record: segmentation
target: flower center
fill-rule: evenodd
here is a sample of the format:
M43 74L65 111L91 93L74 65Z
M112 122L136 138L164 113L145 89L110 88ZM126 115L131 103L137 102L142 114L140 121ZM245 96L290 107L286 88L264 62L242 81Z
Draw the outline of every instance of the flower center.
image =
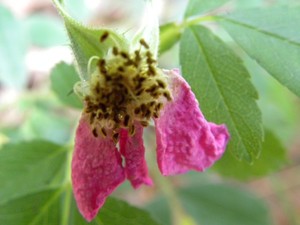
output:
M135 123L138 122L143 126L148 126L150 119L158 117L163 104L166 100L171 101L171 95L167 88L165 78L161 70L157 69L157 63L152 54L147 43L141 38L139 48L133 52L128 52L122 51L115 47L110 50L106 59L98 59L98 67L95 73L93 73L90 82L90 87L89 94L85 96L85 112L89 117L89 121L92 128L93 136L98 137L100 133L102 137L111 136L116 143L119 138L119 132L122 127L128 129L130 135L135 134Z

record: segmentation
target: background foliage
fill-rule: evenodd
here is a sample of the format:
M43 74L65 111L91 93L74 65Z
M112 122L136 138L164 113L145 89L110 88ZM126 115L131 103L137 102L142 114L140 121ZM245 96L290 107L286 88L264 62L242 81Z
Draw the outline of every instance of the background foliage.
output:
M300 192L294 177L298 173L299 141L300 51L300 1L287 0L267 1L262 0L248 1L209 0L171 1L165 0L161 15L159 62L162 68L179 67L195 93L203 112L208 120L228 125L232 138L224 156L213 168L202 174L191 172L183 176L167 178L161 176L151 154L155 150L153 128L148 129L145 136L150 160L153 164L151 173L155 180L155 187L144 187L137 191L132 190L126 182L106 203L92 224L114 225L119 224L141 225L164 224L186 225L199 224L211 225L228 224L262 225L277 224L299 224L300 203L294 199ZM51 2L46 0L39 3L32 1L31 6L18 11L16 4L5 1L0 4L0 192L0 224L10 225L47 224L75 225L88 224L78 212L73 198L70 182L70 162L72 155L74 131L83 105L72 91L73 86L80 78L69 50L69 43L62 19L58 16ZM87 23L116 26L116 20L132 23L143 5L142 1L109 1L93 8L87 2L67 0L65 4L67 11L78 20ZM85 46L99 36L99 32L89 31L87 38L77 37L76 41ZM286 181L279 174L293 168L292 178ZM71 21L68 29L75 33L82 29ZM82 48L84 52L89 54L89 48ZM295 194L290 197L290 192L296 188ZM248 189L256 190L259 196Z

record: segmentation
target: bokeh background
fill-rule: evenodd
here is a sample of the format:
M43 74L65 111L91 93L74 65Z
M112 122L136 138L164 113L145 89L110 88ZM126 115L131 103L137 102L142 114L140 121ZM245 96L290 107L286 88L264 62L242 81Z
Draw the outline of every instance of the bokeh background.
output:
M62 20L50 0L0 0L0 146L8 142L16 142L24 140L44 139L61 144L72 143L77 122L81 111L66 106L56 96L51 83L51 69L59 62L73 63L73 57ZM190 173L188 175L171 178L174 185L179 186L191 185L195 183L204 183L208 180L220 181L249 190L254 193L260 199L264 200L270 210L273 223L277 225L295 225L300 224L300 105L299 99L279 84L254 62L249 59L237 48L232 44L233 48L240 54L251 73L253 81L260 94L259 105L263 113L264 122L266 127L273 130L281 142L287 153L287 160L280 170L271 172L268 176L255 178L245 181L238 181L237 179L220 177L211 170L204 174ZM105 25L115 27L125 24L130 28L136 25L141 15L141 7L142 1L134 0L98 0L67 0L65 3L70 14L78 20L91 25L98 26ZM187 0L162 0L157 6L161 24L181 20ZM134 204L142 206L151 202L156 195L156 189L142 188L134 192L127 183L119 190L115 194ZM274 5L299 5L299 1L295 0L259 0L247 1L230 1L228 8L234 6L245 7L268 7ZM178 57L178 45L162 55L159 62L161 67L166 68L180 67ZM153 142L150 129L148 139L149 147ZM65 90L65 96L72 95L72 90ZM213 29L218 30L217 25L211 24ZM221 31L218 35L223 35Z

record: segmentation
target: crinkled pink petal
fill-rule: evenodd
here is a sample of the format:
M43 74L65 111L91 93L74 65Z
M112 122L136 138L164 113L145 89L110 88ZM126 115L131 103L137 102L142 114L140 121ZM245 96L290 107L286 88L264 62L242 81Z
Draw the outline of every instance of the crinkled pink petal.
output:
M195 97L188 84L180 75L178 70L164 71L168 76L169 86L172 92L173 101L167 102L162 110L161 110L159 118L155 120L156 128L157 150L157 157L159 168L163 175L173 175L183 173L189 170L193 170L202 171L211 166L214 162L220 158L225 150L229 137L227 129L225 125L218 125L207 122L200 110L198 102Z
M80 213L90 222L97 214L97 213L104 203L106 198L114 191L114 189L124 181L125 177L124 169L122 167L122 161L121 156L112 140L113 139L100 137L95 138L92 133L89 125L83 117L82 117L79 123L76 134L75 144L75 148L72 161L72 175L73 191Z
M143 127L139 123L135 123L135 134L131 137L126 129L122 129L120 133L120 153L124 156L126 164L125 166L125 170L127 178L131 183L134 188L138 188L140 185L144 184L148 185L152 185L152 181L148 174L148 170L147 165L145 159L145 149L143 143Z

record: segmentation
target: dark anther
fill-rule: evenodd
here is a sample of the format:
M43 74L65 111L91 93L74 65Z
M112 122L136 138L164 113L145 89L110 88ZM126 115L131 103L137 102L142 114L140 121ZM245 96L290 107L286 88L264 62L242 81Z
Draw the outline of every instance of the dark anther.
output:
M90 102L91 100L90 96L85 96L84 100L87 102Z
M104 32L100 38L100 42L104 42L109 36L109 32L105 31L107 32Z
M148 74L151 75L155 75L156 73L155 68L151 65L149 65L148 70Z
M121 81L123 78L123 76L119 74L116 74L113 78L114 81Z
M151 112L148 108L145 113L145 117L148 118L151 116Z
M93 106L89 105L85 108L85 112L88 113L92 112L94 110Z
M135 131L135 126L133 125L131 125L129 129L129 133L132 137L134 135Z
M108 74L107 75L107 71L106 68L100 68L100 72L105 76L105 78L107 81L111 79L110 78Z
M146 80L146 78L144 77L138 77L138 82L142 82Z
M136 92L136 96L140 96L143 92L144 94L144 89L141 89Z
M114 46L112 50L112 51L115 56L118 55L119 52L117 47Z
M141 104L141 106L140 107L142 112L144 112L148 109L147 108L145 104Z
M121 66L119 66L118 69L119 72L124 72L125 71L123 67Z
M102 111L103 113L106 112L106 108L105 104L101 103L99 103L99 107Z
M111 80L111 79L107 72L106 68L102 67L104 68L100 68L100 71L104 76L106 80L107 81Z
M101 67L105 66L106 62L104 59L100 59L99 62L99 66Z
M109 117L109 113L105 113L104 115L104 119L107 119Z
M94 91L95 89L95 91L98 95L100 92L100 85L97 81Z
M140 51L139 50L135 50L135 52L134 52L136 56L136 57L140 58Z
M148 65L152 65L151 64L156 62L157 61L153 59L152 56L151 52L147 51L149 52L146 53L147 59L146 61Z
M162 108L163 104L162 103L158 103L155 108L156 111L158 111Z
M122 52L120 53L123 58L128 59L129 57L127 53L126 52Z
M161 94L160 93L156 91L157 92L148 93L155 99L159 98Z
M171 101L172 100L170 95L169 92L164 92L163 95L168 101Z
M158 84L161 88L165 88L166 86L166 84L162 81L160 80L156 80Z
M103 119L103 114L102 113L98 113L97 118L99 120Z
M155 92L158 88L158 86L154 84L154 86L153 84L150 88L146 89L146 92L151 93Z
M154 106L156 102L155 101L151 101L149 104L150 107Z
M140 121L140 122L143 127L147 127L149 125L147 121Z
M94 137L98 137L97 129L95 127L92 131Z
M134 112L136 115L140 113L140 111L141 111L139 107L135 108Z
M128 66L136 64L135 63L135 62L129 59L128 59L126 63L123 65Z
M139 64L139 62L135 61L133 61L133 66L136 68L138 68Z
M107 71L105 67L106 63L107 62L103 59L100 59L98 64L99 66L100 72L106 75L107 73Z
M137 86L136 84L135 90L140 90L140 89L142 86L142 82L139 82Z
M115 119L113 119L116 124L120 123L121 122L120 118L118 114L114 114L113 118Z
M112 138L115 144L118 142L119 138L119 133L114 133L116 134L113 134Z
M127 114L124 118L124 126L127 127L129 123L130 116Z
M101 128L101 132L104 137L108 136L107 135L105 128Z
M148 65L153 64L151 63L156 63L156 60L155 60L151 58L147 58L147 61L146 61Z
M135 52L135 60L138 62L140 62L141 58L140 53L137 49Z
M140 42L141 46L142 45L147 49L149 49L149 46L144 39L141 39Z
M106 72L105 70L106 73L104 73L102 72L104 76L106 81L111 81L112 80L111 76L107 74L107 70Z
M90 115L90 121L89 119L90 124L93 124L94 122L95 116L96 118L96 113L92 112Z
M147 51L146 54L147 58L152 59L152 53L149 51Z

